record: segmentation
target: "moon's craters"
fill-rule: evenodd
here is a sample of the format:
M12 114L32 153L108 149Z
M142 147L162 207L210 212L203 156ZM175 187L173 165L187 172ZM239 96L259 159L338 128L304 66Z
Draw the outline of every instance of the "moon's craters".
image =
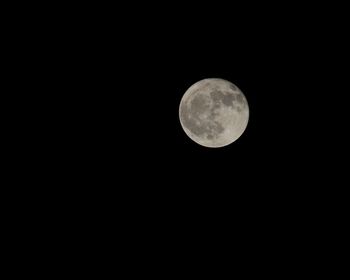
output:
M197 94L193 99L191 103L191 111L197 116L204 113L208 111L209 107L209 103L206 97L202 95Z
M210 92L210 95L216 106L217 106L220 104L230 107L233 109L235 109L235 102L238 97L240 94L235 93L227 91L213 90L214 91Z
M180 110L180 116L182 120L184 126L195 135L200 136L206 135L210 138L209 134L213 139L215 134L221 133L224 129L219 122L215 121L209 121L215 113L214 111L210 110L208 105L200 98L195 98L190 105L190 111L187 105L182 106Z
M234 84L230 83L229 87L234 91L238 91L238 89Z
M187 90L181 101L179 111L181 123L187 135L196 142L202 145L210 147L219 147L224 146L233 142L243 133L248 121L249 112L246 100L241 91L236 86L229 82L221 79L206 79L196 83Z

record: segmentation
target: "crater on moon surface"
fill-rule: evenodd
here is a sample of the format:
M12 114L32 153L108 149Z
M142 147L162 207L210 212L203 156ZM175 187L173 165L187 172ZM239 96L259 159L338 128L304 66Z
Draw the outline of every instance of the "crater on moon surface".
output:
M209 108L209 106L208 101L207 101L205 96L201 95L198 95L194 97L190 105L191 105L191 111L197 115L206 112Z
M213 117L215 114L212 109L210 109L205 105L206 109L207 110L203 111L203 106L202 108L203 103L197 103L196 101L194 107L192 101L191 106L191 111L186 105L181 108L180 113L181 114L184 126L187 128L193 133L198 136L207 135L212 135L212 139L214 137L212 133L218 134L225 130L220 123L216 121L213 121ZM201 119L199 113L201 112L208 112L208 108L210 112L205 119ZM192 112L193 108L197 109Z
M237 91L238 90L236 86L235 85L231 83L230 86L230 87L233 91Z
M220 102L225 105L231 107L233 107L233 102L235 101L236 97L232 93L228 92L223 92L219 90L213 90L215 91L211 91L210 94L211 97L214 102Z

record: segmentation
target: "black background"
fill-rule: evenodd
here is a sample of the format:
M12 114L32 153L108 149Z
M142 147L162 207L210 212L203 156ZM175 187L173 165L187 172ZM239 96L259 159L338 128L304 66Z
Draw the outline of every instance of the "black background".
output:
M48 46L54 47L48 57L48 64L57 63L57 70L53 74L58 104L63 105L57 121L63 123L63 145L69 166L76 161L80 171L88 170L88 176L110 180L115 174L124 178L130 175L130 184L145 176L145 185L151 183L155 188L166 189L171 187L157 187L173 182L185 191L196 193L195 189L203 187L211 192L221 188L231 196L233 190L245 192L243 185L255 183L257 193L268 186L260 187L255 180L261 176L261 185L268 185L272 188L287 181L299 180L302 176L310 177L312 171L309 164L317 164L319 153L331 134L323 131L329 125L328 116L322 112L329 109L328 95L331 90L332 65L336 51L328 48L327 41L333 40L321 18L310 17L310 11L296 9L294 13L283 8L279 13L257 14L246 8L232 15L235 8L221 6L209 13L209 7L202 7L202 12L184 8L178 14L170 9L166 11L120 17L100 9L94 13L72 12L66 25L58 27L61 37L54 36ZM207 77L219 77L229 80L238 85L247 97L250 107L250 120L246 133L234 144L221 149L207 149L193 143L183 132L178 119L178 108L182 95L190 85L199 80ZM128 181L120 180L123 185Z
M34 122L28 121L30 128L25 146L32 151L25 164L37 170L26 175L51 188L37 188L37 197L51 209L48 220L59 221L71 230L77 243L83 245L86 232L105 236L109 243L114 233L123 236L121 241L132 247L151 249L151 244L166 244L167 250L199 252L206 249L202 242L215 239L218 245L206 245L242 249L242 255L256 249L261 257L272 249L276 255L290 250L315 251L325 223L335 223L332 213L343 206L335 203L340 193L333 187L338 185L334 158L339 155L338 149L340 129L334 119L342 119L344 112L336 103L343 91L336 88L345 74L337 67L345 61L339 54L344 47L342 34L343 18L340 14L331 24L324 16L338 13L330 9L289 5L271 6L265 4L246 7L203 4L197 7L171 5L130 8L85 6L49 9L38 19L35 26L22 26L29 57L24 72L33 74L26 85L35 88L35 94L26 97L40 109ZM233 144L219 149L204 148L190 140L181 128L178 115L180 100L187 89L198 80L212 77L227 79L237 85L244 93L249 103L250 119L245 133Z

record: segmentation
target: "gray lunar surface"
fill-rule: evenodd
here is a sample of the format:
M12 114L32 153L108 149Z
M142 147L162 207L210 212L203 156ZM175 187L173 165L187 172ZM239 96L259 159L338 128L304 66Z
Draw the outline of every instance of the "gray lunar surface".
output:
M238 139L243 133L247 126L249 118L249 109L247 101L244 95L239 88L232 83L222 79L214 78L210 78L199 81L191 86L185 93L181 100L179 110L179 116L181 124L185 132L192 140L201 145L207 147L222 147L230 144Z

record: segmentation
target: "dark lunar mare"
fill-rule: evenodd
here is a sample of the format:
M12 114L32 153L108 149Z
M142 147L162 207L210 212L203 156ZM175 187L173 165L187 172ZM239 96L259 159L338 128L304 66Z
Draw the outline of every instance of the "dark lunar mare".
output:
M225 106L234 107L234 102L236 98L235 95L229 92L224 92L217 90L215 90L209 93L215 104L216 103L221 101Z
M191 112L197 116L202 113L206 112L209 108L209 106L208 102L207 102L205 97L201 95L196 95L193 99L190 106L191 106Z
M238 95L237 96L237 101L241 104L245 105L243 96L244 95L240 94Z
M206 97L198 95L192 101L190 105L190 111L186 104L183 104L180 109L180 116L182 120L184 126L190 130L194 134L197 136L202 136L206 134L208 139L213 139L215 135L221 134L224 130L221 124L216 121L212 122L208 122L199 118L199 115L209 110L210 109L210 118L213 118L215 115L212 108L209 108L209 104L206 101ZM199 124L196 124L198 120Z

